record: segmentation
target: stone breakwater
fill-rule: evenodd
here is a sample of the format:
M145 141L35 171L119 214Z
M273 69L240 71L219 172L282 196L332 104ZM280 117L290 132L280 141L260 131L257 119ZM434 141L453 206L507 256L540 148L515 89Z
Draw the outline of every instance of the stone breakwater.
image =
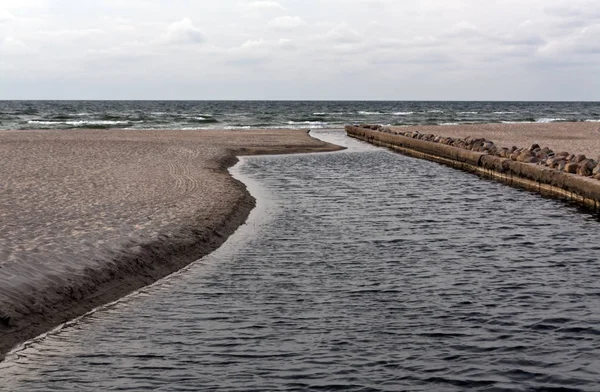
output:
M348 135L374 144L390 148L405 154L435 161L501 181L510 185L538 192L545 195L574 201L595 210L600 210L600 161L588 158L582 154L575 154L564 151L556 152L549 148L533 144L526 148L514 146L510 148L497 146L493 141L482 138L474 138L470 137L460 138L421 133L416 130L395 130L379 125L363 125L359 126L347 126L346 131Z

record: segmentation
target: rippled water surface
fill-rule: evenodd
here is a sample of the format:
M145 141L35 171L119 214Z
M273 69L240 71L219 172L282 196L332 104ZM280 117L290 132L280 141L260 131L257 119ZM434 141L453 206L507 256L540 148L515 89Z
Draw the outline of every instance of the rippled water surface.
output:
M597 390L600 377L600 247L597 220L568 206L425 161L401 156L344 138L343 133L321 132L316 135L350 147L348 151L330 154L247 158L236 170L260 200L248 223L221 248L181 273L62 329L12 355L0 368L1 388L13 391L62 390L215 390L238 391L310 390L402 391L494 391Z

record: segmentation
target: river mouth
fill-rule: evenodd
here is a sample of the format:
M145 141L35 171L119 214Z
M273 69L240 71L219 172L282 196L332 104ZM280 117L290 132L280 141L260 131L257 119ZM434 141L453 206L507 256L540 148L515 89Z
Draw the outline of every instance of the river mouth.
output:
M246 157L231 172L245 182L258 202L248 221L221 248L176 275L89 316L11 355L0 367L0 377L9 391L58 390L150 389L177 390L443 390L594 390L600 373L597 308L600 302L597 219L563 204L432 163L398 155L346 138L341 131L313 132L318 137L348 147L347 151L325 154Z

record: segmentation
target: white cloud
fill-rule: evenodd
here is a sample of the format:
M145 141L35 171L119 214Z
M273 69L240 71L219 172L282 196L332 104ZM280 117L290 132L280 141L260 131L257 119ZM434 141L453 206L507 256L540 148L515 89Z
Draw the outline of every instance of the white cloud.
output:
M6 56L11 55L18 55L31 53L32 51L24 42L11 36L8 36L0 40L0 52Z
M95 35L100 35L104 34L104 31L99 29L60 29L58 30L45 30L40 32L41 35L55 39L57 38L62 40L67 39L72 39L83 38Z
M163 37L165 42L172 43L203 43L205 40L203 33L199 29L195 27L191 19L185 18L180 21L171 24L167 29Z
M265 1L253 1L249 3L245 3L244 6L254 9L265 9L269 10L272 9L281 10L285 9L281 4L275 1L263 0Z
M13 14L6 10L2 9L0 9L0 23L8 22L14 20L15 18L15 16Z
M597 39L600 35L600 23L580 30L568 36L549 42L538 51L543 57L557 58L563 60L581 60L581 57L587 57L596 55L600 55L600 41ZM578 59L573 59L573 56L578 56Z
M240 47L241 49L245 50L252 51L258 48L264 47L268 44L267 43L264 39L261 39L257 40L249 40L243 43Z
M306 24L302 18L297 16L282 16L274 19L269 22L269 26L279 30L291 30L296 29L305 25Z
M278 40L277 45L285 49L293 49L297 48L296 44L290 39L282 38Z

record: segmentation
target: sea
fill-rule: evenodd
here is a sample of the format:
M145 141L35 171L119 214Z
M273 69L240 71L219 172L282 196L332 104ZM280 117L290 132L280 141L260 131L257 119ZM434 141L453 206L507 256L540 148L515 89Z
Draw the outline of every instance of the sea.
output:
M311 136L347 147L344 151L320 154L244 157L230 172L245 183L258 204L247 221L221 248L169 277L23 345L0 363L0 390L13 391L398 391L597 391L600 377L600 252L597 217L562 202L486 180L435 163L404 156L348 138L342 130L312 130ZM352 103L351 107L383 111L381 106ZM281 112L279 118L292 118Z
M600 121L600 102L489 102L333 101L0 101L0 129L16 130L25 129L61 129L84 128L106 129L111 128L134 129L236 129L259 128L338 128L348 124L369 123L398 126L407 125L439 125L493 123L540 123L570 121Z

